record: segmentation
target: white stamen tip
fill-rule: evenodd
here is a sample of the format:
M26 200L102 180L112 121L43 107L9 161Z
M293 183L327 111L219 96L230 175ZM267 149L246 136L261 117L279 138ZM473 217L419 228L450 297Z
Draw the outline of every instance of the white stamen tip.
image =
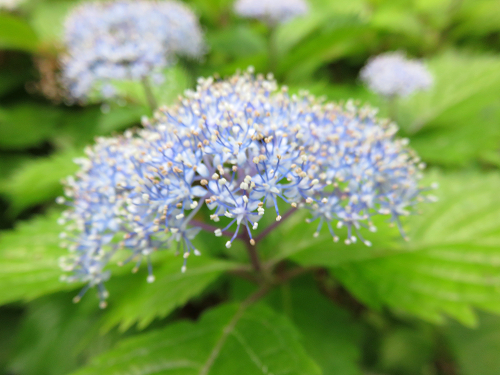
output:
M148 275L147 280L148 283L153 283L155 280L155 276L153 275Z

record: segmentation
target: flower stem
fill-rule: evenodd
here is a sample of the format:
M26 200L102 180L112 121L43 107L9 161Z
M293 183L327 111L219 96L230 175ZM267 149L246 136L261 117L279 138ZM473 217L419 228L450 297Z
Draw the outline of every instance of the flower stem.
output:
M144 76L141 81L143 86L146 98L146 99L151 110L153 114L158 107L157 102L154 95L150 84L147 76Z
M276 73L277 64L278 60L277 57L276 34L276 26L272 25L274 26L269 26L268 43L268 68L269 72Z
M283 222L293 214L296 210L296 208L292 208L282 216L281 220L275 222L263 230L255 239L257 243L263 239L271 232Z
M388 113L390 120L391 120L397 123L397 99L395 95L392 95L387 98Z
M262 272L262 267L258 254L256 246L251 244L250 242L250 238L247 232L243 232L241 238L245 244L253 269L258 273L261 274Z

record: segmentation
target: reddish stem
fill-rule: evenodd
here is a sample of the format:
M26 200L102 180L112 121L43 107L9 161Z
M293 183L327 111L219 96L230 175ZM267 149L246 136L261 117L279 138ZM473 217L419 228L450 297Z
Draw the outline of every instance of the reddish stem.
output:
M263 239L272 231L277 227L289 217L297 210L296 208L292 208L282 216L281 220L275 222L263 230L255 239L257 243Z

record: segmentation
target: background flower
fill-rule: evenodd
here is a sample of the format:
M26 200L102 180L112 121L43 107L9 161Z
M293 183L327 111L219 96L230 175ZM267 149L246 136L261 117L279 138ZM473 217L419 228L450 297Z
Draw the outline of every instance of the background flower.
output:
M238 0L235 4L235 12L241 16L247 18L255 18L272 25L286 22L301 15L305 15L308 11L308 4L303 0Z
M364 68L360 71L360 77L372 91L381 95L389 97L396 96L407 96L417 91L427 90L433 85L433 77L422 61L406 58L404 54L400 52L390 52L382 54L370 59Z
M177 55L195 58L200 57L205 50L201 29L196 17L188 7L175 1L117 1L111 2L83 4L74 9L65 21L65 41L67 52L63 59L63 79L67 86L72 98L81 99L86 97L97 87L105 97L113 96L115 92L112 82L123 80L140 80L155 73L156 78L161 70L174 62Z
M2 9L12 10L18 7L24 0L0 0L0 9L4 8Z

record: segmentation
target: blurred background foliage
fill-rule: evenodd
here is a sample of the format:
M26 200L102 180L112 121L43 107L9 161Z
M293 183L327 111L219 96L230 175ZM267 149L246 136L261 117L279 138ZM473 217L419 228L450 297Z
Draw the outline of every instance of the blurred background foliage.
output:
M320 269L312 276L304 276L280 287L244 314L255 320L257 328L240 323L236 328L246 339L246 346L231 342L223 348L226 362L216 362L211 374L231 374L231 361L252 361L248 351L274 350L274 359L257 371L249 365L247 374L269 373L266 365L294 363L296 373L350 375L487 375L500 373L500 188L500 3L496 0L310 0L311 14L279 27L271 36L263 23L237 18L232 11L232 0L189 0L190 4L201 18L210 52L202 62L182 62L167 71L165 83L155 91L161 104L172 104L185 89L193 87L197 76L228 75L253 64L258 73L270 70L270 45L276 55L274 74L280 83L288 85L292 92L304 89L329 100L344 101L351 98L380 108L380 116L392 116L428 167L428 182L439 181L439 202L422 208L422 214L407 221L411 242L403 243L394 229L383 229L370 237L374 247L334 245L328 235L312 238L313 229L303 225L304 216L292 219L264 241L262 257L277 264L284 260ZM109 309L100 311L95 297L89 295L77 306L70 302L77 286L59 282L58 258L65 252L59 248L56 198L62 191L60 180L76 171L73 161L96 136L109 135L139 124L141 116L151 114L140 86L132 81L120 84L120 99L112 103L100 103L98 99L86 106L65 104L57 78L63 19L75 0L25 0L15 12L0 11L0 250L0 374L63 375L91 363L77 374L120 374L131 364L146 373L175 373L161 370L162 362L191 353L201 363L236 305L219 303L243 300L250 290L249 284L227 273L246 261L244 250L235 245L229 257L220 242L208 234L198 241L204 257L192 260L188 272L181 276L179 263L170 252L156 256L156 283L146 284L145 277L117 268L109 286L111 293ZM369 57L392 49L406 51L411 56L424 59L435 78L434 88L397 101L395 108L362 86L357 75ZM147 355L130 356L147 348Z

